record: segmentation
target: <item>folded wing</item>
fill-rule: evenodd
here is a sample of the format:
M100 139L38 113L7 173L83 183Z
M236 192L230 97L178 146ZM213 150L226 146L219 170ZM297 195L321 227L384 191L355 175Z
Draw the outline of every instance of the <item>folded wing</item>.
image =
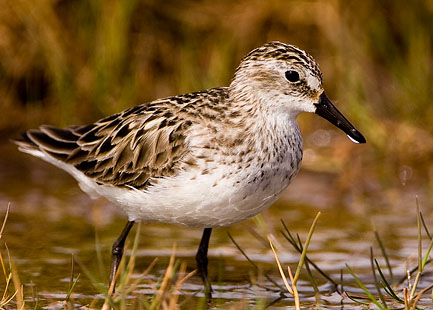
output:
M117 186L131 186L138 189L146 188L149 184L151 178L167 177L173 175L176 167L189 151L185 141L185 132L191 125L190 121L179 119L169 111L142 105L124 111L87 126L73 127L62 129L51 126L44 125L39 128L26 131L21 140L15 141L22 151L30 152L37 150L59 161L73 166L87 176L102 184L111 184Z

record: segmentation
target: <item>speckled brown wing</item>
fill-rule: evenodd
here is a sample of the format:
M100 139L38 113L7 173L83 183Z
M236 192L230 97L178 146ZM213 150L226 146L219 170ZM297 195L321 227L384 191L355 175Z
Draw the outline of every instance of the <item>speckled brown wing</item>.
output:
M98 121L92 125L61 129L51 126L42 126L38 129L29 130L23 134L23 140L16 142L23 148L32 148L41 150L56 159L66 163L72 165L89 177L95 179L98 183L120 186L131 186L138 189L145 189L149 184L149 179L174 175L174 168L188 152L184 132L191 125L190 121L180 119L162 106L141 105Z

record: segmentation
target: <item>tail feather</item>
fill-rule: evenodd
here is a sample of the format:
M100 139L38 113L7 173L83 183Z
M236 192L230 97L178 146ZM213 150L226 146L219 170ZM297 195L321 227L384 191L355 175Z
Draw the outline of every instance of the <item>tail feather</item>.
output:
M74 134L80 137L89 131L96 127L96 125L94 124L89 124L91 125L81 126L72 126L66 129L67 130L69 130Z
M27 131L22 133L21 138L17 139L14 139L11 141L17 145L18 145L20 151L27 152L33 150L39 150L39 149L38 145L33 142L28 136Z
M43 150L49 153L69 154L78 147L77 143L73 142L65 142L61 140L58 140L48 135L40 130L29 130L27 133L29 138Z
M79 139L81 135L79 134L74 133L70 128L63 129L59 128L49 125L44 125L40 126L40 128L41 133L42 132L53 139L57 141L66 142L75 142Z
M13 142L19 146L19 150L29 153L42 152L62 161L66 160L70 154L74 152L79 147L76 141L80 138L69 129L60 129L50 126L42 126L38 129L32 129L23 133L21 139L13 140Z
M21 139L12 140L13 143L17 144L20 151L27 153L40 158L64 170L69 173L78 181L81 188L93 198L98 197L98 193L95 190L96 183L92 180L86 177L83 173L76 169L75 165L69 160L69 156L76 156L77 153L82 153L76 141L80 138L80 134L76 133L86 128L84 127L72 127L61 129L50 126L43 125L38 129L31 129L23 133Z

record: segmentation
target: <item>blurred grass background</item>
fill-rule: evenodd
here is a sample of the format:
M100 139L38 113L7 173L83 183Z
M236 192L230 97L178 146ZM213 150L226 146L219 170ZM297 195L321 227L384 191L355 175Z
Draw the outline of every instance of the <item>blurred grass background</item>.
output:
M228 85L232 75L241 58L252 49L268 41L278 40L299 46L313 55L321 66L328 95L367 138L368 144L361 147L353 145L340 133L332 135L332 143L324 143L332 126L314 116L301 116L301 125L306 141L305 167L312 170L339 171L341 189L354 188L362 192L374 191L377 187L401 185L413 180L431 190L433 171L433 86L433 0L363 0L288 1L283 0L197 1L185 0L175 1L131 0L114 1L90 0L0 0L0 137L13 138L23 129L46 123L62 126L88 123L131 106L162 97L214 87Z

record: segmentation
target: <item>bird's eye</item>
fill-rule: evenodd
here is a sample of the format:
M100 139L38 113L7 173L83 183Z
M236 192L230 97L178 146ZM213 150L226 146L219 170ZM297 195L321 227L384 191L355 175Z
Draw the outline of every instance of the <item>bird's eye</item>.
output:
M285 75L286 79L291 82L295 82L299 80L299 73L295 71L291 70L287 71L286 70Z

